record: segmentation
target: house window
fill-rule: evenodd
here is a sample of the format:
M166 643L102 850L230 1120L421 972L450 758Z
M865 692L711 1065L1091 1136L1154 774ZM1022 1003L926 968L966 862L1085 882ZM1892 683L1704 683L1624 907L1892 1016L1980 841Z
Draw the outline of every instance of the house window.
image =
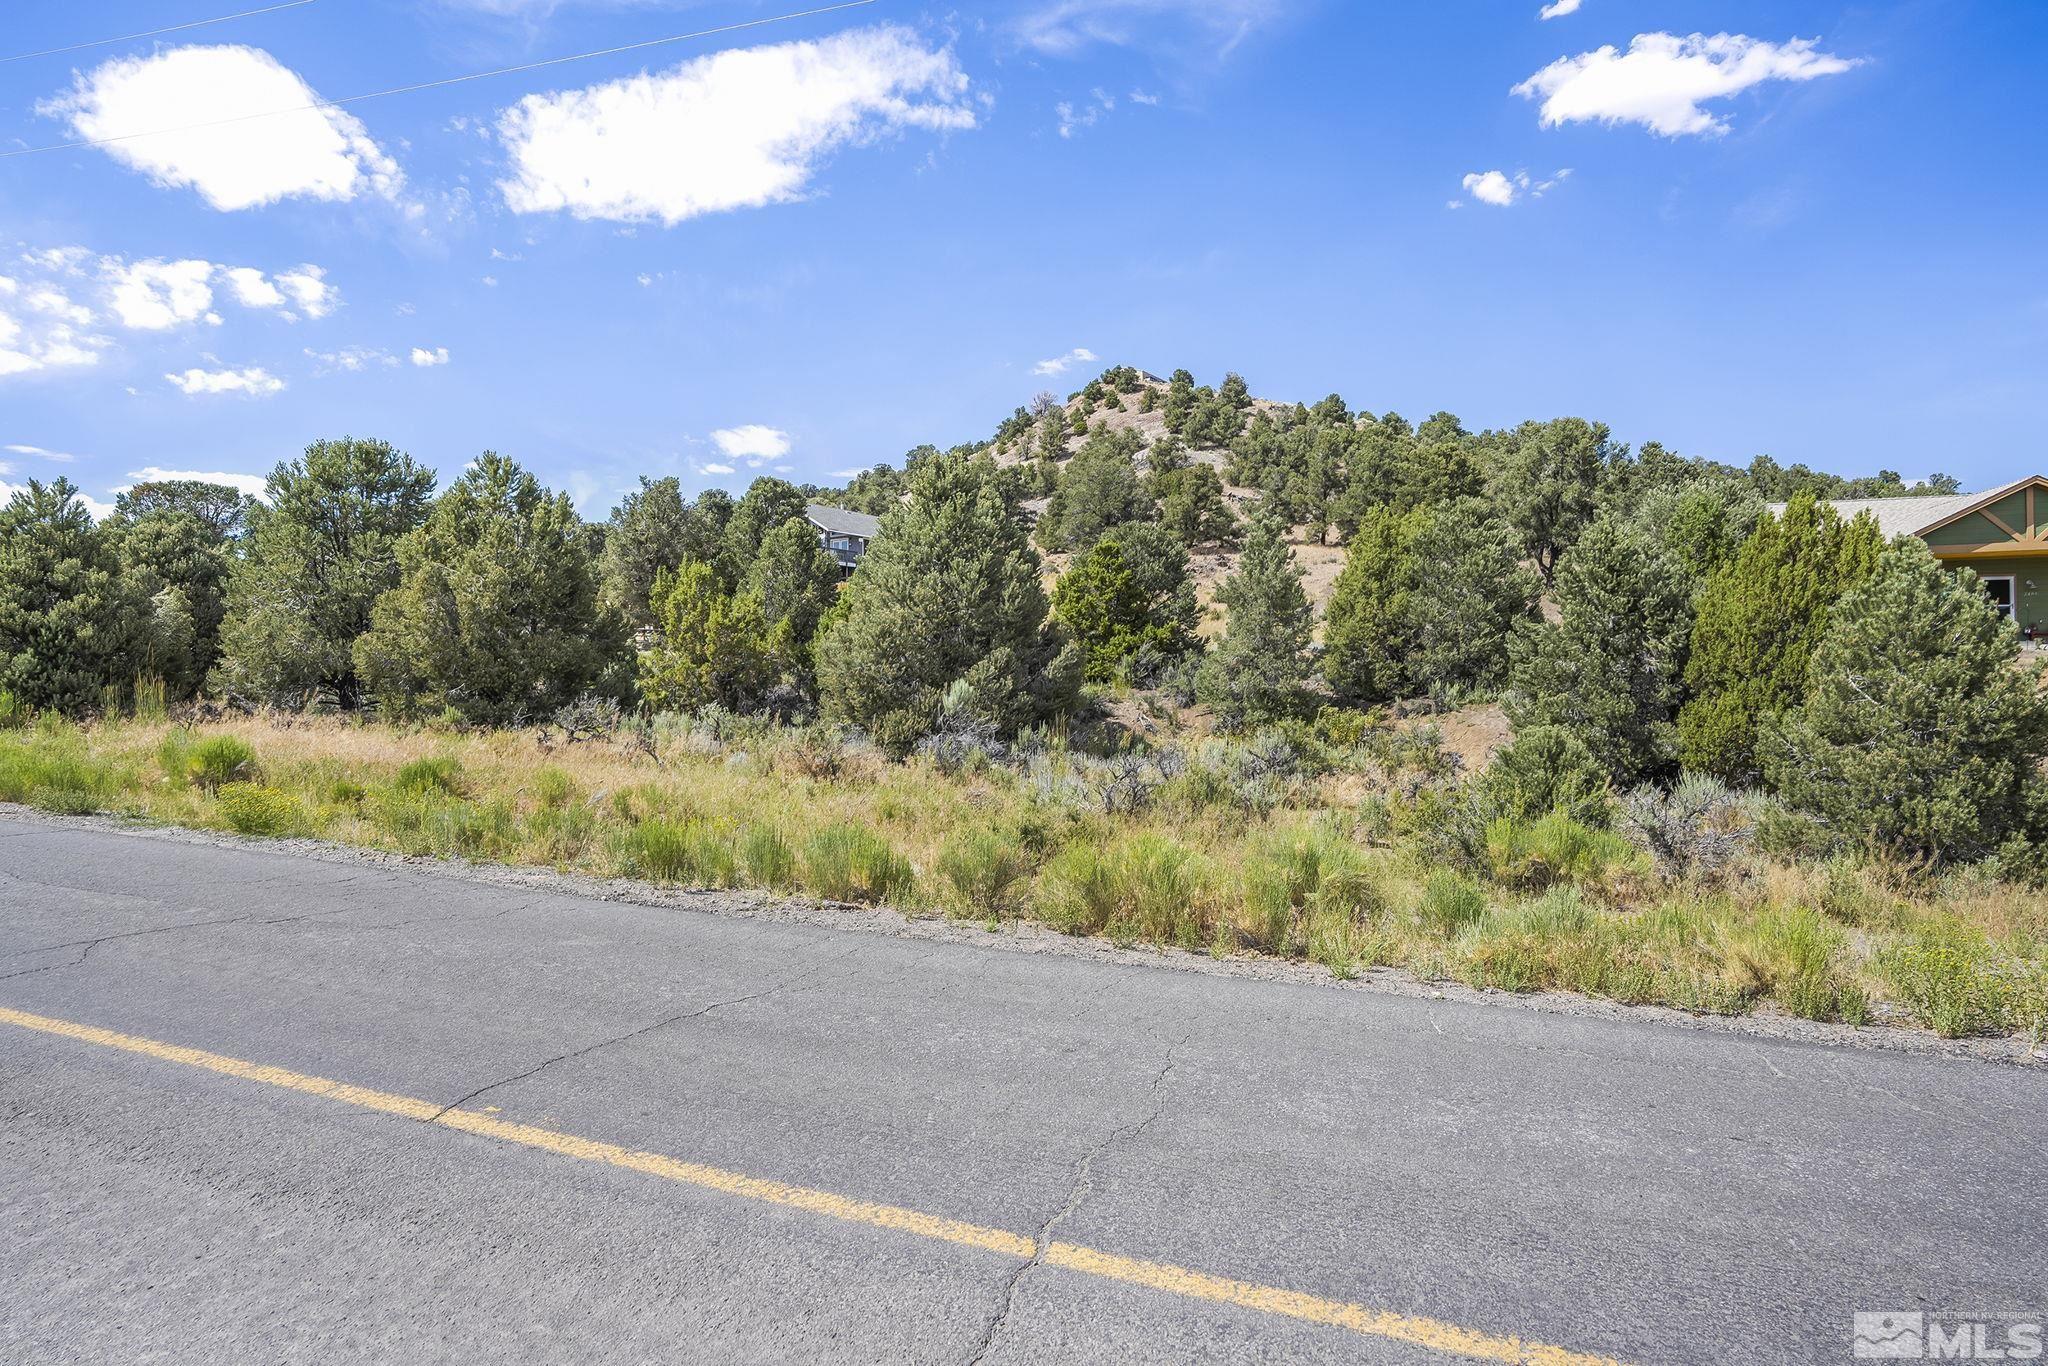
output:
M1981 580L1985 593L1999 613L2009 620L2015 617L2015 576L1989 576Z

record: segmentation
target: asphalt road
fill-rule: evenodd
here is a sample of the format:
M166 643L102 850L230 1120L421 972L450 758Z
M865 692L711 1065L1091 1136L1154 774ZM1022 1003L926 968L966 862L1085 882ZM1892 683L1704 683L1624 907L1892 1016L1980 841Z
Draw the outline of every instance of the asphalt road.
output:
M1446 1361L1463 1351L1542 1360L1535 1343L1631 1362L1848 1361L1854 1310L2048 1315L2048 1187L2042 1138L2048 1076L2018 1069L1143 967L528 892L430 874L0 818L0 1354L6 1363L513 1360L655 1362Z

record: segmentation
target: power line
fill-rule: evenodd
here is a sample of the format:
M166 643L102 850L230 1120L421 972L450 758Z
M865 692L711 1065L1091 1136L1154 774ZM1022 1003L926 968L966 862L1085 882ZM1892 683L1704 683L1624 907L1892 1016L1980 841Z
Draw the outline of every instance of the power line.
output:
M844 0L840 3L807 10L740 22L588 52L380 90L287 108L263 111L185 125L0 152L0 159L57 151L99 146L143 138L198 130L288 114L339 107L380 98L536 70L549 67L702 38L872 5L880 0Z
M315 0L286 0L286 2L214 18L204 19L118 37L80 43L0 58L0 64L77 51L207 26L311 4Z

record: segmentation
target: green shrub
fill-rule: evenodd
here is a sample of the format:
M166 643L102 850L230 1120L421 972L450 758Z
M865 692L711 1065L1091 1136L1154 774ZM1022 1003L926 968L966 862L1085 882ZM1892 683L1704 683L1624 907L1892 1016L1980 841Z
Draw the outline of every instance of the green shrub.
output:
M1609 783L1605 772L1582 740L1567 727L1537 724L1526 728L1496 754L1477 785L1497 813L1529 821L1556 810L1587 826L1606 826L1609 812Z
M963 833L949 840L939 855L936 868L963 912L998 920L1015 909L1021 885L1030 873L1030 861L1015 838L985 830Z
M802 881L810 891L829 900L856 902L882 902L910 889L914 874L910 863L879 835L863 828L841 825L820 829L805 844L802 861Z
M464 789L460 763L452 757L437 756L418 759L402 766L393 779L392 788L398 793L416 796L461 796Z
M303 817L298 801L291 795L276 788L247 782L229 782L219 786L215 794L214 804L217 814L232 830L249 835L276 836L292 833L302 827Z
M193 742L183 755L183 780L205 791L214 792L227 784L252 782L256 772L256 757L253 748L243 740L231 735L213 735Z
M11 730L18 729L26 725L33 714L31 709L11 691L0 687L0 730Z

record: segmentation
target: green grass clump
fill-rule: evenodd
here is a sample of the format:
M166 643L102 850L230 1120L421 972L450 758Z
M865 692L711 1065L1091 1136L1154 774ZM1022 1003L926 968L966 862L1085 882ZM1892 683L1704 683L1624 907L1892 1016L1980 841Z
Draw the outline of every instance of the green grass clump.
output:
M1810 1020L1846 1019L1859 1024L1867 1013L1867 1002L1860 988L1847 978L1844 968L1847 941L1844 931L1807 907L1764 914L1745 931L1732 934L1725 951L1730 976L1738 990L1775 999L1792 1014Z
M568 806L575 798L577 790L574 779L559 767L549 766L541 769L535 774L534 783L535 799L542 810L559 811Z
M1312 942L1368 925L1386 909L1386 897L1363 852L1327 829L1317 827L1272 839L1255 849L1244 870L1242 892L1249 930L1257 948L1284 954L1310 954Z
M1488 903L1483 889L1474 881L1450 870L1436 870L1428 879L1417 912L1418 921L1426 932L1448 938L1453 937L1477 922L1485 915Z
M1489 824L1484 835L1486 873L1497 885L1521 891L1537 892L1560 885L1591 889L1602 887L1620 871L1639 862L1638 852L1620 835L1584 825L1563 812L1557 810L1532 820L1504 816Z
M984 829L958 833L942 848L935 866L959 911L997 921L1014 911L1020 902L1022 889L1031 872L1031 861L1015 837Z
M215 793L214 808L220 819L231 829L243 834L266 836L279 836L294 833L303 827L304 815L299 803L291 794L275 788L247 782L233 782L221 785Z
M1036 903L1041 917L1057 929L1076 935L1103 933L1122 945L1140 941L1196 947L1208 942L1215 918L1215 876L1206 861L1185 846L1163 836L1148 833L1130 837L1109 846L1076 842L1052 859L1041 879Z
M88 754L76 737L68 734L52 739L37 733L0 743L0 801L23 803L58 814L85 814L100 810L123 785L113 766Z
M166 769L167 775L212 794L227 784L252 782L257 771L255 750L246 742L232 735L214 735L195 740L181 741L169 736L159 751L160 762L167 759L177 766Z
M446 755L418 759L403 765L394 776L391 786L395 792L411 796L462 796L464 791L461 766L458 760Z
M637 824L626 836L625 847L633 871L651 880L708 887L727 887L737 883L738 861L732 840L698 820L680 823L652 817Z
M26 726L33 715L32 709L19 699L11 690L0 688L0 730L16 730Z
M838 824L821 829L805 843L801 863L803 885L814 894L830 900L873 903L884 902L909 891L915 878L912 866L887 840L865 828Z
M779 829L771 825L753 824L743 829L735 842L740 865L747 881L753 885L780 891L794 886L796 875L796 855Z

